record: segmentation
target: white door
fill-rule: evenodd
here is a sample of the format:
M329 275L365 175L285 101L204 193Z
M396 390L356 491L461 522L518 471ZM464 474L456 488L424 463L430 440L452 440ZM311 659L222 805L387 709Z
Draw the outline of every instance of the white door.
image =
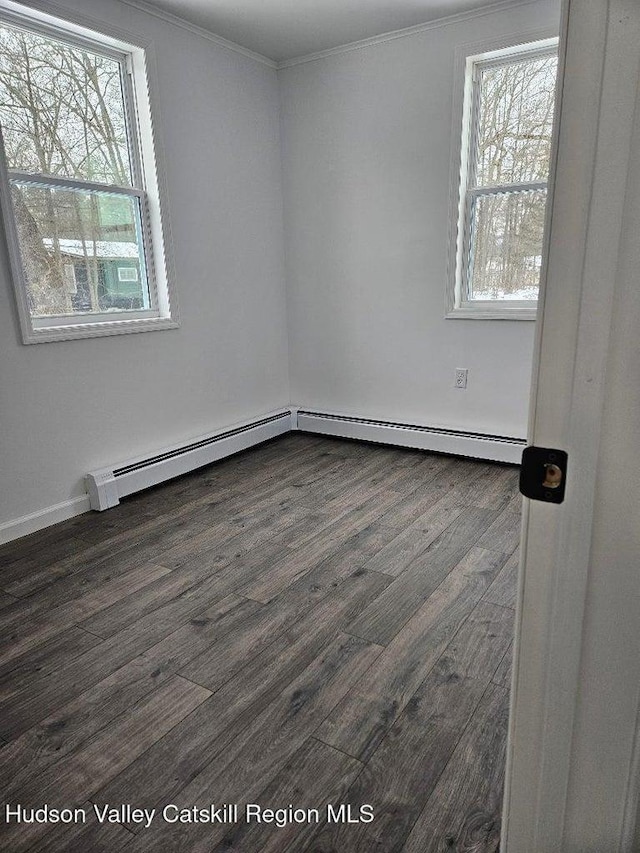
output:
M640 850L637 809L639 788L640 625L640 0L564 0L556 153L532 398L529 441L536 446L563 449L569 453L566 499L560 506L526 500L502 845L502 853L607 853Z

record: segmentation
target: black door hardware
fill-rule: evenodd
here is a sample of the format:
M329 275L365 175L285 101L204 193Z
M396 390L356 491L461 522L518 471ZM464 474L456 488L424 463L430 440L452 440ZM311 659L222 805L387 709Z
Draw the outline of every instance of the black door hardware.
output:
M552 503L560 503L564 500L567 471L568 456L566 452L557 449L529 446L523 452L520 474L519 489L524 496L532 499Z

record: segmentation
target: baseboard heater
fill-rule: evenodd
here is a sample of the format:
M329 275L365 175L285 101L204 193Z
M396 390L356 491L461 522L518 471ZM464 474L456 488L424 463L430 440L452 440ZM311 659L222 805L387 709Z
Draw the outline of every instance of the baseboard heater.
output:
M519 464L527 441L523 439L436 428L309 411L297 410L297 428L302 431L406 447L488 460Z
M122 497L140 491L256 445L292 430L292 414L290 410L284 410L260 419L238 425L221 432L199 438L186 444L170 448L143 459L130 460L115 467L105 468L91 472L85 477L92 509L101 511L117 505Z
M251 422L244 423L208 436L201 437L183 445L172 447L145 458L137 459L91 472L86 477L91 509L101 511L117 505L122 497L140 491L251 447L295 429L302 431L488 460L519 464L526 441L522 439L489 435L390 422L303 410L287 409Z

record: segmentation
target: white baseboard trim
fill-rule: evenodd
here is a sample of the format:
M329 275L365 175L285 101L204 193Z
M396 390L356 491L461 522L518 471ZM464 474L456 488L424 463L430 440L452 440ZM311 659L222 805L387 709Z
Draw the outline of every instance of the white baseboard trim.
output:
M89 495L83 495L62 502L33 513L0 524L0 545L22 537L86 512L90 510Z
M519 464L527 441L517 438L496 436L382 421L310 411L299 409L297 413L297 428L301 431L374 442L487 460Z
M90 493L70 499L22 517L0 524L0 544L7 543L93 509L105 509L118 503L121 497L159 483L294 430L482 459L519 464L526 441L522 439L478 434L302 410L291 407L201 438L182 447L174 447L143 460L135 460L91 473L87 478Z
M96 506L92 506L92 494L86 494L0 524L0 544L6 543L94 509L105 509L118 503L120 497L141 490L261 443L291 430L291 414L289 408L244 422L190 442L185 445L168 448L144 460L131 460L108 469L92 472L87 478L88 491L92 492ZM123 470L120 478L116 472ZM187 447L187 452L178 453Z
M116 506L122 497L148 488L259 444L290 431L292 420L290 408L286 408L197 438L179 445L163 449L151 455L122 462L88 473L86 479L91 508L100 511Z

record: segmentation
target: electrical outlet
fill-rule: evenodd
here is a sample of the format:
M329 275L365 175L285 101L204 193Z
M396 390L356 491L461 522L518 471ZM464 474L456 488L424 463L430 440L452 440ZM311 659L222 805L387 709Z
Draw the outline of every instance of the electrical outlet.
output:
M459 389L465 389L467 386L467 382L468 368L459 368L455 370L455 387Z

